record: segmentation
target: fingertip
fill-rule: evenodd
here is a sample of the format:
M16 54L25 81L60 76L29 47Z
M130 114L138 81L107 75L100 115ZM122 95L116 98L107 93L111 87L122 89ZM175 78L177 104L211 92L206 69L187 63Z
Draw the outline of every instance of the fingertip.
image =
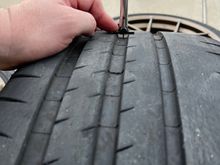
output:
M114 31L114 32L119 30L119 28L118 21L113 20L114 24L112 28Z
M111 17L107 15L103 15L103 17L100 17L99 20L97 20L98 27L102 29L103 30L105 30L109 32L116 32L118 29L118 23L117 25L116 21L112 20L114 19L112 18Z

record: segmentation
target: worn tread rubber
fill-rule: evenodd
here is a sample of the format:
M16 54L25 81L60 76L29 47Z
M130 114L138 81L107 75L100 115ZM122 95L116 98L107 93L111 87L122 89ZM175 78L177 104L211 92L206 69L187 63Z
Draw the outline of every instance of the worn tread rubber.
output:
M108 34L104 32L99 32L91 38L78 38L66 50L51 58L36 62L20 69L15 73L0 95L0 165L68 165L72 164L79 165L152 165L218 165L220 152L220 126L219 122L220 114L219 108L220 93L220 55L220 43L204 37L171 33L161 33L155 34L139 32L126 38L119 38L114 34Z

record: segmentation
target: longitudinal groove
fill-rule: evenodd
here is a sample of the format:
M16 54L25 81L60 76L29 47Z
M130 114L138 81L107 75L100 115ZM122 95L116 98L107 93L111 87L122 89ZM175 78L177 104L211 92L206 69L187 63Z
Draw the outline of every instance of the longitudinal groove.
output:
M158 57L161 79L162 97L163 101L164 119L165 127L166 141L167 165L183 165L185 164L185 160L184 151L182 147L183 143L183 139L181 131L181 127L180 112L179 108L177 95L175 81L174 73L171 58L169 52L168 46L167 45L165 39L161 33L159 33L154 36L155 40ZM166 64L163 62L166 61Z
M100 109L99 123L100 127L98 127L96 146L94 150L95 155L94 156L93 165L111 165L115 164L115 156L117 148L118 132L119 117L120 113L121 105L121 100L122 92L124 77L124 70L126 62L126 51L127 47L128 39L121 39L117 38L114 44L110 59L110 64L109 62L108 70L113 66L120 66L118 67L114 67L114 72L109 72L111 71L106 72L106 83L104 86L104 92L102 95L102 101ZM114 60L114 54L120 47L121 51L117 54L123 58L123 63L119 60ZM113 81L117 87L111 86ZM114 95L111 93L117 93L120 95ZM103 148L103 145L105 145L108 147ZM108 142L106 145L106 140Z
M26 165L35 164L39 164L37 163L43 164L44 157L47 147L50 136L54 125L59 124L68 120L68 118L65 118L56 120L56 118L61 102L57 97L63 98L65 92L72 73L74 71L76 62L79 57L84 46L86 40L79 41L72 47L75 48L68 51L66 56L61 63L54 76L52 80L49 88L45 96L45 100L40 107L39 112L36 118L35 123L32 128L31 134L27 142L26 148L24 149L23 156L21 159L19 164ZM55 158L54 160L44 163L45 164L52 164L60 160ZM65 76L59 75L56 73L62 73L68 69L68 73L65 73ZM48 119L47 115L50 115L51 119ZM38 149L36 149L35 145L38 145ZM79 66L77 69L84 68ZM71 89L72 91L77 89ZM52 100L46 98L52 98ZM56 94L59 93L59 96ZM54 91L58 91L54 93ZM70 90L66 91L69 92Z
M97 127L99 126L93 127L95 126L92 126L86 129L82 129L85 130L83 131L92 129L97 128L99 129L97 129L96 129L95 144L94 148L93 149L93 155L92 164L99 164L99 161L98 163L96 162L100 160L99 156L100 154L98 153L99 143L100 130L101 129ZM93 94L95 95L89 97L92 97L101 96L100 103L99 111L98 122L98 126L101 120L102 114L105 94L105 90L107 86L107 83L105 83L103 87L103 93ZM107 71L105 75L105 79L104 83L105 82L108 80L108 76L111 62L113 51L115 45L113 45L112 49L110 53L110 55L109 62L107 67ZM115 38L113 42L113 44L115 44L116 40Z

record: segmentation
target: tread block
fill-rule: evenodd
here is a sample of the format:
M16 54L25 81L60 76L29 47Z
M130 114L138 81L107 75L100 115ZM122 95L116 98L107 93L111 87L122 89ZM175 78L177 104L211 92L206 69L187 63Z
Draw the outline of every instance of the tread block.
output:
M38 77L42 77L42 76L46 77L51 75L51 72L48 72L48 66L51 66L51 68L55 68L58 67L58 66L64 57L64 56L67 51L68 50L64 50L64 51L57 55L49 58L44 59L40 61L38 61L34 63L26 65L18 70L19 71L16 71L15 75L28 75ZM58 63L55 61L59 61Z
M30 78L12 79L0 94L0 97L9 98L11 98L15 100L22 100L30 105L32 105L34 108L37 103L38 99L39 101L43 96L47 86L47 84L49 84L50 76L42 78L39 80L40 79ZM36 99L37 101L33 101ZM35 93L35 95L32 94ZM15 89L16 86L16 91ZM34 105L31 104L36 104Z
M33 128L33 132L38 133L50 133L53 125L54 125L55 120L57 111L60 103L55 101L44 101L42 108L38 116L38 119L36 123L35 122L35 127Z
M120 105L119 106L120 98L116 97L112 97L106 96L104 99L104 101L102 110L101 123L100 121L101 126L116 127L117 127L118 123L118 117Z
M84 49L84 53L86 52L91 54L94 53L99 54L97 53L101 54L103 52L111 52L112 50L113 42L111 42L115 39L115 35L111 35L104 32L101 33L96 35L93 40L91 40L86 44ZM95 48L94 46L95 44Z
M117 74L122 74L124 70L124 64L123 66L124 62L124 56L112 56L110 70L108 70L112 73Z
M18 103L12 103L12 101L9 105L8 102L1 102L0 115L0 132L4 133L11 138L0 137L0 156L1 164L14 165L16 161L25 142L26 136L30 127L30 123L31 123L34 117L33 116L33 112L28 104ZM16 107L19 109L14 109L14 107Z
M171 58L173 65L177 88L180 111L183 133L186 164L191 164L195 165L204 164L211 164L215 165L219 164L220 147L220 127L219 123L220 113L219 109L220 105L220 97L219 93L220 89L219 82L220 84L220 76L215 72L220 70L220 60L218 56L208 56L206 52L211 50L217 52L220 48L213 46L205 46L200 42L203 38L197 36L183 35L178 35L172 36L168 33L164 33L170 52ZM172 49L178 47L178 49Z
M60 125L59 125L55 127L55 129L53 135L50 140L50 145L45 157L44 162L49 162L52 160L60 159L53 164L58 165L65 165L72 164L69 162L74 162L74 164L83 165L88 165L91 163L93 155L93 149L92 149L95 144L95 135L96 129L90 129L86 131L81 132L79 131L74 131L68 132L70 131L63 131L62 137L66 138L62 140L59 138L61 138L58 132L65 128ZM72 126L70 125L65 129L70 129L68 128ZM59 143L59 145L56 144Z
M118 38L116 43L115 44L113 51L113 56L124 56L126 53L126 49L122 48L125 46L127 47L127 41L122 39L120 39Z
M124 55L126 51L124 48L123 50L121 46L119 46L115 45L113 52L113 56L124 56Z
M109 77L107 81L107 87L106 85L105 95L109 96L118 97L120 96L122 80L122 75L113 74L109 74Z

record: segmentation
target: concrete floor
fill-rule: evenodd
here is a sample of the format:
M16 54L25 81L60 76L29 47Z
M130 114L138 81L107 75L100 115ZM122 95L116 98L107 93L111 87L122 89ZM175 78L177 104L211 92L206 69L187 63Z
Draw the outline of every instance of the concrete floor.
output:
M130 14L137 13L158 13L175 15L189 18L202 22L206 23L220 30L220 20L219 22L220 14L220 0L167 0L129 0L129 12ZM108 13L113 17L118 16L119 14L119 10L120 0L103 0L104 5ZM6 7L12 5L10 4L15 4L21 1L22 0L1 0L0 3L0 7Z
M219 22L220 14L220 0L166 0L129 0L129 13L133 14L134 13L154 13L169 14L193 19L201 22L206 23L218 29L220 29L220 20ZM120 15L119 14L119 10L120 0L103 0L105 8L109 13L112 17Z

